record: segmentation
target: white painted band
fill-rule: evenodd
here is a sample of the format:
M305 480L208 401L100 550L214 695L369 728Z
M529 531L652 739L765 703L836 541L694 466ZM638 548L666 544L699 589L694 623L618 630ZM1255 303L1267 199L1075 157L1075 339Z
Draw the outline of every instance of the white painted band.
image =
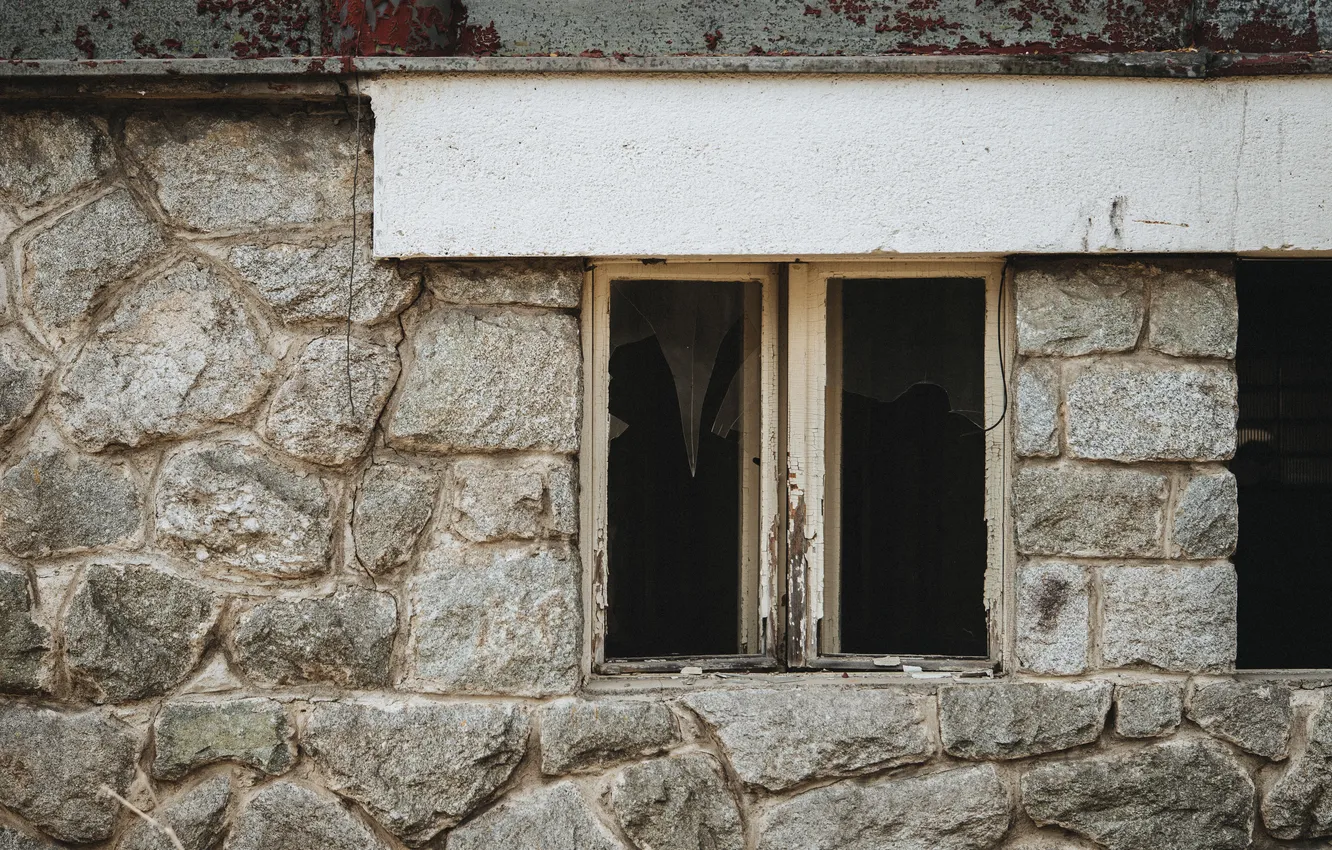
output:
M1255 78L1208 81L964 77L467 75L384 77L367 84L376 116L374 242L377 256L536 256L948 254L1114 251L1154 252L1332 250L1332 79Z

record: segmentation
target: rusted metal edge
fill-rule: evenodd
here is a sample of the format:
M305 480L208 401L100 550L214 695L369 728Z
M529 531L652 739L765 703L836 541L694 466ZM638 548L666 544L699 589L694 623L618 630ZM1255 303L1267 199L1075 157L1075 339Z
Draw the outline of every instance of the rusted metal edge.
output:
M451 74L570 73L805 74L906 74L1084 76L1198 79L1216 76L1332 73L1332 53L1220 54L1203 50L1155 53L1095 54L813 56L676 56L600 58L560 56L538 57L301 57L241 59L23 60L0 60L0 77L294 76L363 73Z

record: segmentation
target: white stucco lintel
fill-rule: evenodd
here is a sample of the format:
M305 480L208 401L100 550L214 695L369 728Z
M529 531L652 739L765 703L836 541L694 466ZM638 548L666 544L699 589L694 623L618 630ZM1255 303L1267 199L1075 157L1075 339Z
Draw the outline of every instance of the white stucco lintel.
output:
M375 115L374 247L377 256L542 256L945 254L1083 252L1332 251L1332 78L1255 78L1202 81L1059 78L816 76L459 75L382 77L367 83Z

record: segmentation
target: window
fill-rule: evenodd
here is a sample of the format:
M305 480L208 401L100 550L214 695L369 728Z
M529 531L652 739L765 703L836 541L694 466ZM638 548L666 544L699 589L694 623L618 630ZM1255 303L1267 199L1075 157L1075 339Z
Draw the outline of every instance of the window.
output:
M1004 394L999 323L1001 265L989 262L686 263L617 261L593 264L585 325L588 369L584 553L592 572L594 662L598 672L808 669L990 668L998 655L995 632L1003 532Z
M1327 341L1327 319L1332 313L1332 262L1284 261L1242 261L1237 268L1239 416L1237 450L1230 467L1236 479L1242 521L1234 559L1238 581L1238 668L1326 668L1332 665L1326 646L1324 602L1332 591L1332 575L1322 563L1332 541L1332 391L1332 350Z

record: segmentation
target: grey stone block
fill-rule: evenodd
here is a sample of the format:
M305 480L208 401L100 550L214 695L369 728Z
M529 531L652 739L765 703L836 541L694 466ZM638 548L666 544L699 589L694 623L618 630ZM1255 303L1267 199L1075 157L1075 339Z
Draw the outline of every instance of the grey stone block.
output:
M540 848L544 850L626 850L625 845L613 836L607 828L598 821L592 807L572 782L564 781L549 786L539 787L526 794L512 796L451 832L447 838L446 850L491 850L498 847L515 848Z
M1020 565L1017 575L1017 627L1016 646L1018 661L1024 670L1054 675L1074 675L1088 670L1090 622L1089 578L1085 568L1076 564L1046 563Z
M1233 567L1229 563L1203 566L1125 566L1101 568L1102 654L1106 666L1124 666L1143 663L1171 671L1192 672L1232 668L1236 652L1236 623L1237 581Z
M391 680L390 662L398 621L396 603L391 595L350 586L327 598L265 601L242 614L230 636L232 660L245 676L265 686L325 683L347 688L383 687Z
M21 557L42 557L134 541L142 532L143 497L138 485L125 467L60 449L34 446L0 477L0 538L9 551Z
M571 453L577 450L581 403L581 354L577 319L554 312L533 314L500 310L480 311L440 307L427 313L411 335L414 351L388 419L388 442L401 448L433 452L536 450Z
M1097 557L1116 556L1159 556L1164 554L1161 541L1167 492L1165 475L1143 470L1096 467L1063 466L1059 467L1025 467L1019 470L1013 483L1014 515L1018 550L1025 554L1064 555Z
M440 302L463 304L524 304L544 307L577 308L580 303L584 274L582 261L575 259L524 259L520 260L458 261L430 263L426 267L425 275L426 285Z
M101 303L108 287L131 274L142 260L163 247L162 233L138 207L126 189L119 189L63 217L28 243L24 253L24 289L26 301L34 316L55 342L63 343L71 339L79 323Z
M319 480L274 462L256 449L231 444L192 446L167 458L159 472L156 499L156 529L159 542L206 568L213 564L240 569L263 577L298 578L326 572L331 554L332 523L330 498Z
M1258 682L1219 681L1215 682L1195 682L1190 691L1187 706L1187 717L1208 732L1245 750L1272 760L1284 760L1288 755L1293 721L1292 690L1284 685Z
M57 840L78 843L101 841L109 838L121 812L119 803L100 791L103 785L122 795L128 794L140 745L139 735L108 713L93 711L67 714L23 704L0 702L0 795L0 803Z
M272 775L280 775L290 769L296 760L295 733L282 704L266 698L211 699L205 702L171 701L162 706L154 722L155 756L152 765L153 776L168 780L177 780L196 768L220 761L232 761Z
M35 207L101 177L115 162L109 141L90 117L69 111L6 109L0 116L0 200L22 207Z
M7 826L0 825L0 850L60 850L59 846L48 840L30 835Z
M680 701L701 716L717 736L739 778L747 784L778 792L812 779L850 774L929 760L936 750L926 724L934 703L928 694L906 689L856 690L812 687L798 690L753 689L703 692L686 696Z
M1036 262L1017 271L1014 280L1019 354L1071 356L1133 349L1140 335L1146 303L1143 267L1139 264L1091 263L1081 260Z
M289 110L245 116L200 110L180 109L131 115L125 123L124 137L127 147L156 187L156 196L164 211L182 226L198 231L236 231L350 218L355 144L343 115ZM371 163L367 152L361 160L361 212L369 211Z
M5 565L0 565L0 692L32 692L40 689L42 666L51 647L51 635L48 629L33 619L33 601L26 573Z
M1009 792L992 764L954 769L915 778L874 780L863 784L839 783L802 793L771 808L759 823L758 850L881 850L885 848L944 850L984 850L997 846L1008 831L1012 818L1012 803Z
M51 370L51 364L31 347L17 326L0 331L0 437L6 436L14 431L31 415L42 393L45 381Z
M63 629L68 669L77 691L96 702L121 702L159 695L183 681L201 660L208 635L220 612L220 600L206 589L152 566L95 563L89 567L65 614Z
M1237 381L1232 368L1190 365L1171 368L1132 363L1126 360L1105 360L1087 366L1066 381L1067 450L1075 457L1124 461L1161 460L1215 461L1230 458L1236 447Z
M1115 731L1123 737L1136 738L1149 738L1171 734L1177 729L1181 721L1183 702L1181 688L1176 683L1151 683L1118 684L1115 691L1116 701Z
M1017 759L1070 748L1096 741L1102 731L1111 700L1112 686L1106 682L1052 683L1017 682L990 684L971 683L943 686L939 690L940 733L944 749L951 755L971 759Z
M527 550L468 547L440 540L426 553L420 574L413 577L408 588L413 613L407 658L410 680L424 690L448 693L488 693L532 696L569 695L579 682L582 646L581 572L576 553L562 547Z
M231 796L230 778L224 775L211 778L168 801L149 814L162 826L169 828L185 850L209 850L218 844L225 825L226 810ZM136 819L126 828L116 850L176 850L176 846L166 832L145 821Z
M741 850L744 846L743 828L739 809L717 761L707 753L691 753L686 755L658 758L630 766L616 774L610 789L610 806L626 835L642 850Z
M1148 345L1158 351L1175 356L1231 358L1235 357L1238 317L1234 273L1217 269L1196 269L1164 272L1152 280L1148 328Z
M548 775L559 775L582 770L596 770L615 763L660 753L681 740L676 718L666 703L620 699L586 700L566 697L545 705L539 710L542 772Z
M1193 558L1211 558L1228 557L1235 549L1238 538L1238 495L1236 479L1227 469L1217 472L1193 476L1185 484L1174 513L1172 539L1177 555Z
M1261 803L1262 817L1268 832L1277 838L1290 840L1332 836L1332 811L1326 803L1332 790L1332 700L1324 694L1322 706L1309 721L1307 746L1271 785Z
M412 845L422 844L471 813L508 779L525 753L529 723L521 708L511 703L397 703L384 706L346 702L318 704L309 722L301 743L317 761L332 790L361 804L390 832Z
M1038 825L1053 824L1078 833L1111 850L1158 850L1167 846L1179 850L1239 850L1250 846L1253 831L1254 785L1248 775L1224 747L1211 741L1177 740L1080 760L1036 765L1020 780L1024 808Z
M348 314L348 268L352 258L352 241L348 238L334 241L324 246L301 246L281 243L268 245L242 245L232 248L227 256L228 261L274 310L285 324L344 321ZM399 273L396 261L374 261L370 241L367 237L357 247L349 316L354 323L374 324L394 317L409 305L419 292L420 274Z
M356 554L362 566L374 575L381 575L407 563L432 512L437 486L436 477L427 471L401 464L375 464L366 469L357 493L352 522L352 529Z
M340 336L317 338L308 344L283 382L277 387L261 431L265 439L293 456L322 465L339 466L362 456L369 445L372 433L400 371L395 348Z
M388 845L378 837L370 827L336 799L289 781L278 781L261 788L241 807L224 850L350 850L389 850Z
M480 542L510 538L525 539L571 536L577 532L577 472L573 461L567 458L528 457L504 458L477 457L457 461L453 466L448 499L450 510L449 524L453 531L466 540Z
M1055 456L1059 454L1059 367L1057 362L1046 359L1025 359L1017 371L1015 406L1014 411L1017 421L1015 449L1018 456Z
M112 316L102 321L60 382L51 411L82 446L93 451L116 445L135 447L161 439L191 436L218 422L232 421L256 407L267 391L274 362L263 347L264 330L231 290L211 269L185 263L127 293ZM108 391L132 386L133 392Z

